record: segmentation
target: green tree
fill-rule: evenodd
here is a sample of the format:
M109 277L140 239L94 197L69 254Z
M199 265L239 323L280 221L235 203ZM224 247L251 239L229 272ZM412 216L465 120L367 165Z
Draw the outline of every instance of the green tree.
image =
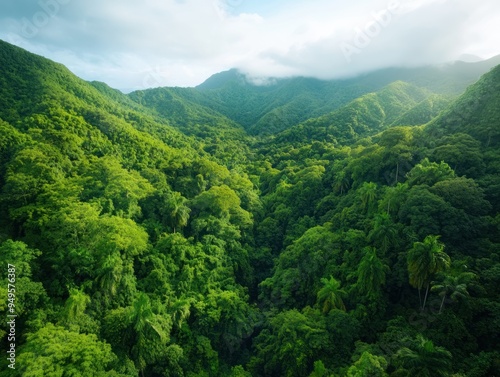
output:
M380 211L385 210L389 214L393 213L397 214L398 211L405 199L408 191L408 184L398 182L395 186L391 187L385 187L385 191L380 203L379 207Z
M326 368L321 360L319 360L314 362L314 367L313 372L308 376L311 377L325 377L327 372Z
M385 371L388 365L387 361L384 357L372 355L371 353L365 351L357 361L348 369L346 377L385 377L389 375Z
M336 192L339 192L341 196L342 195L346 192L347 192L351 185L351 180L344 169L341 169L343 170L339 170L335 175L335 178L333 188Z
M212 186L209 190L204 192L199 195L192 201L193 215L203 219L205 219L211 216L221 220L228 220L233 224L242 228L247 228L253 223L251 214L245 210L241 208L241 200L233 190L225 184L221 186Z
M84 197L94 198L98 197L98 201L109 203L104 207L108 213L127 218L134 218L141 215L141 208L139 205L139 201L147 197L153 193L154 189L152 185L136 171L124 169L118 160L110 156L106 156L94 162L92 169L89 173L94 180L94 184L86 188L86 190L83 194Z
M149 298L145 293L139 293L130 307L122 307L108 311L102 322L102 332L104 337L113 347L122 359L128 360L130 358L139 372L143 375L147 367L164 359L170 337L171 323L170 316L166 315L164 308L160 305L153 307Z
M111 368L116 359L109 344L99 341L96 335L87 335L69 331L49 323L35 333L28 334L26 344L20 349L16 366L18 366L20 375L27 377L52 376L70 376L93 377L118 376Z
M169 309L174 326L180 329L185 321L190 317L191 313L192 300L188 299L179 299L172 303Z
M127 320L134 334L134 338L131 350L131 355L135 361L137 368L143 373L146 366L151 363L155 362L161 354L163 346L168 342L170 333L171 323L167 320L159 315L154 313L148 296L144 293L140 293L127 312L128 316Z
M368 239L380 248L384 255L389 250L391 246L393 247L397 246L399 242L398 231L398 226L393 222L388 214L384 213L379 213L375 215L373 228L368 235Z
M210 290L205 300L193 304L196 309L194 318L195 324L199 331L211 339L213 347L218 349L220 354L224 359L229 360L241 351L243 341L251 335L257 322L257 312L249 305L245 296L236 291L222 290Z
M336 280L332 275L330 278L331 279L321 278L321 282L324 286L317 292L317 301L318 305L322 307L322 312L326 314L333 309L339 309L345 311L346 309L342 297L346 297L346 292L340 288L340 282Z
M476 275L472 273L468 272L463 272L458 275L454 276L450 275L445 275L443 280L438 283L434 283L432 287L431 286L431 291L436 292L443 298L440 305L439 313L441 313L446 297L448 296L454 301L458 301L459 299L463 299L469 296L469 292L467 290L467 285Z
M364 249L364 254L360 262L356 273L357 277L357 281L356 286L359 291L371 299L377 298L380 294L380 288L385 284L386 274L389 269L377 255L377 250L373 247L368 247Z
M358 190L358 195L360 196L362 207L365 211L369 213L373 208L377 194L377 184L373 182L364 182L362 186Z
M424 310L431 279L436 273L446 270L450 264L450 258L444 251L444 245L439 242L439 236L432 236L430 235L425 238L423 242L415 242L412 248L408 251L407 258L409 277L409 281L412 286L418 288L419 292L419 298L421 297L420 293L423 286L426 285L426 291L423 305L421 301L421 308Z
M59 179L63 178L63 173L58 166L58 159L61 155L57 149L46 144L38 143L35 147L19 150L8 166L4 177L5 187L3 187L3 199L9 202L11 208L19 208L27 205L33 202L38 194L43 191L43 185L55 182Z
M65 304L62 315L63 317L62 322L70 329L79 322L79 320L84 314L86 308L91 301L89 296L84 293L80 290L74 288L70 290L70 295Z
M385 149L383 160L386 170L384 175L388 184L392 184L397 185L400 177L404 177L407 171L403 168L410 166L415 152L411 146L413 137L412 132L412 128L408 127L391 127L383 132L378 143L378 144L386 148Z
M187 199L177 192L173 192L170 196L168 202L166 203L170 217L170 223L173 229L173 232L176 233L176 229L182 228L186 226L188 222L191 209L187 205Z
M484 167L483 157L481 154L481 143L468 134L462 133L457 133L445 136L436 141L437 147L432 150L432 159L436 161L445 161L452 166L458 175L466 175L469 177L476 177L484 173Z
M118 287L123 275L123 261L118 253L112 253L114 254L107 255L104 260L100 265L97 272L97 276L96 281L100 291L107 297L112 298L117 292Z
M396 354L396 364L407 371L409 376L422 377L426 377L449 376L452 368L452 354L443 347L435 346L432 341L425 339L420 333L411 347L402 347Z
M16 277L19 278L24 277L31 278L32 274L32 267L35 263L36 259L41 255L41 251L30 248L24 242L18 241L14 241L9 239L0 244L0 263L3 267L9 264L16 266Z
M455 173L447 163L443 162L438 163L429 161L428 158L425 158L410 171L407 175L408 179L407 182L410 187L423 184L431 186L438 182L455 177Z
M103 258L114 253L119 252L124 260L129 260L133 257L140 255L148 248L148 236L143 228L131 219L126 219L116 216L102 216L93 226L95 227L91 242L92 247L96 249Z
M307 230L301 237L297 239L279 255L273 276L260 283L265 293L268 291L272 304L281 307L302 307L306 305L314 305L317 300L316 292L320 289L321 283L317 276L324 276L329 272L326 267L330 264L341 264L341 256L339 251L341 242L341 236L331 232L329 227L327 223L325 226L316 226ZM350 236L350 233L346 233L346 237Z
M252 375L244 369L241 365L236 365L238 366L232 367L231 372L232 373L228 376L231 377L252 377Z
M463 177L458 177L456 178L438 182L430 190L431 192L438 195L455 208L463 210L466 214L474 216L485 216L491 209L491 205L488 201L484 199L484 191L474 180Z
M257 352L256 356L251 360L250 365L256 375L297 377L306 375L312 368L313 361L317 359L318 353L329 345L328 334L321 316L310 315L311 313L302 313L296 310L282 311L271 318L268 325L255 339L255 345Z

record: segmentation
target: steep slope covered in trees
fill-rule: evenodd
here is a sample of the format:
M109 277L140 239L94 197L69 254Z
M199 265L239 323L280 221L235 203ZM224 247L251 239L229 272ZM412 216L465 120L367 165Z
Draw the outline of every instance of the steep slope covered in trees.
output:
M20 375L36 374L42 369L56 374L91 375L135 375L139 372L156 373L163 369L175 376L188 365L192 373L227 368L227 363L218 362L214 348L222 350L227 343L236 347L258 318L255 308L249 302L245 287L252 278L248 254L252 240L248 235L253 223L252 212L259 208L259 200L253 183L241 169L230 170L204 151L200 143L169 126L166 120L153 117L146 108L131 106L101 85L99 90L77 78L61 66L6 44L1 43L2 93L0 114L1 180L0 207L1 219L0 244L2 265L9 263L16 266L16 298L18 362L16 372ZM226 351L224 358L238 360L233 351ZM6 308L6 286L2 290L2 308ZM3 358L2 373L12 375Z
M427 91L403 82L395 82L375 93L370 93L358 98L347 105L333 112L317 118L312 118L277 135L276 142L310 142L314 140L326 140L335 143L345 144L356 140L361 137L367 136L383 129L390 125L403 115L431 96Z
M161 88L124 95L101 83L88 83L75 77L64 67L0 41L0 310L8 311L8 264L15 265L16 370L9 369L7 358L0 359L0 376L72 375L77 376L295 377L408 376L494 376L499 374L500 290L500 154L498 149L499 67L490 71L453 102L438 87L459 88L466 80L436 69L412 70L414 80L396 81L390 72L357 78L365 86L358 93L354 88L306 79L280 81L276 86L250 87L236 71L217 76L197 89ZM1 350L9 350L6 320L0 326ZM285 127L272 120L280 112L292 119ZM248 136L247 132L264 133L266 124L276 136ZM308 87L303 97L291 95L294 88ZM432 88L420 84L441 78ZM467 69L473 66L457 65L451 72Z
M219 113L182 96L183 89L175 88L158 88L144 91L135 91L128 96L138 103L153 110L161 118L166 120L173 126L187 135L197 137L204 146L205 150L218 156L221 162L228 164L234 163L233 159L244 160L249 154L248 144L250 139L246 134L243 128L238 124Z

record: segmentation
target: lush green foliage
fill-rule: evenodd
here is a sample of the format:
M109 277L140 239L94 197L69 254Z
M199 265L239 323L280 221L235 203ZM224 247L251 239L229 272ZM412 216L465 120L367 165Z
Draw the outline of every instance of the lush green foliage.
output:
M187 377L310 376L495 376L499 371L500 293L500 153L498 149L500 66L489 72L454 102L441 94L457 94L483 67L455 65L437 72L432 69L392 70L340 82L289 79L254 87L235 71L215 76L197 89L163 88L123 94L100 83L86 83L56 64L0 41L0 311L7 308L7 263L16 265L16 370L10 370L2 358L0 376L183 376ZM0 325L2 350L8 349L6 321Z

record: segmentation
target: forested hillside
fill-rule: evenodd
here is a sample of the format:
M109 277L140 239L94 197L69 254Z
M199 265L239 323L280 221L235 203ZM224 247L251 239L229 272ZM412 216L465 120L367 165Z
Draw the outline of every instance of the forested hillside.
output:
M15 326L3 320L0 329L2 350L15 354L15 365L4 356L0 362L0 376L114 376L257 377L452 376L483 377L500 375L500 139L500 65L490 70L493 62L457 63L449 68L393 69L335 83L303 78L281 80L265 86L251 85L235 70L214 76L198 88L159 88L124 94L98 82L86 83L60 65L0 41L0 309L4 318L15 313Z
M327 81L301 77L295 78L260 80L247 79L244 75L235 69L216 74L195 88L176 88L177 95L204 105L221 113L240 124L252 134L269 134L276 133L305 121L334 111L363 95L379 91L396 81L401 81L411 84L442 96L455 97L459 95L471 84L490 69L500 63L500 55L489 60L473 63L458 62L437 67L407 68L390 68L352 78ZM255 85L256 82L263 85Z

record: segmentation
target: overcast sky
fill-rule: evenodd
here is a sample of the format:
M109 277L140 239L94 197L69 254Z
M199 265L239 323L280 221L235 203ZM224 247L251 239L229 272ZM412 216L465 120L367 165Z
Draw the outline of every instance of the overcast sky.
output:
M0 0L0 38L66 65L74 73L87 80L98 80L125 91L161 86L195 86L214 73L236 67L258 80L271 76L280 77L301 75L328 79L348 76L390 66L412 66L453 61L465 53L485 58L500 54L500 0L356 0L141 0Z

